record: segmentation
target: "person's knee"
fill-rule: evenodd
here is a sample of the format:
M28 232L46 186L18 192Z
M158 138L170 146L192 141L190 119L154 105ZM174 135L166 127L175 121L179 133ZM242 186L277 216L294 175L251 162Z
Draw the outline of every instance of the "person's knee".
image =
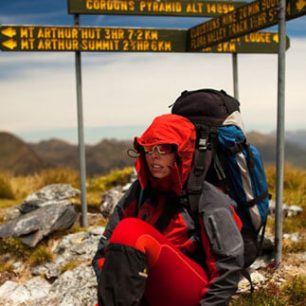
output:
M120 222L116 227L110 239L110 243L113 243L127 245L135 247L136 242L139 238L142 235L150 232L152 226L137 218L127 218L120 221Z

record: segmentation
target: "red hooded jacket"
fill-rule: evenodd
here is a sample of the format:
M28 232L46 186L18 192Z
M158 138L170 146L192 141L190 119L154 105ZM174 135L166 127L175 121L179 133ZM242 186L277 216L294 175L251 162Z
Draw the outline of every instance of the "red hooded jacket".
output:
M104 233L100 240L97 252L93 260L93 266L97 276L99 276L108 241L117 224L124 218L131 217L138 217L159 229L170 242L188 256L199 263L207 272L210 279L209 288L205 290L201 305L226 305L237 286L240 270L243 265L243 242L237 225L233 217L232 200L209 183L203 183L203 192L199 204L199 220L194 220L187 205L180 201L183 196L184 185L188 179L192 166L196 137L195 127L188 119L174 114L168 114L157 117L147 129L140 138L135 138L134 147L139 153L135 165L138 177L117 205L114 212L109 220ZM142 148L145 145L156 145L158 144L174 144L177 149L177 161L168 178L157 180L152 178L145 161L145 154ZM171 213L166 222L159 222L163 215L169 214L169 207ZM164 225L159 228L160 224Z

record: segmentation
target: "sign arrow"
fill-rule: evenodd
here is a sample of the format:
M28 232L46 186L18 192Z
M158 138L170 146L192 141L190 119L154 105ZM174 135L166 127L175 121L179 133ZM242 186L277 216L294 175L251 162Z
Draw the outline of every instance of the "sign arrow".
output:
M10 39L6 41L1 44L7 48L12 50L16 48L17 44L17 42L12 39Z
M6 28L1 31L3 35L4 35L11 38L15 36L16 34L16 30L14 28L10 27L9 27L7 28Z
M279 38L278 34L274 34L276 35L273 35L273 40L275 43L279 43Z

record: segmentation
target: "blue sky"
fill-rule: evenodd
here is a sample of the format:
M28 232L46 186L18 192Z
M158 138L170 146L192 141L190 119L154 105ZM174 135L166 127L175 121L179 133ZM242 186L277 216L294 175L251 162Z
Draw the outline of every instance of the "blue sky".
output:
M169 111L168 107L183 90L209 87L225 89L228 93L233 94L232 67L232 58L230 54L165 54L141 53L83 53L82 61L84 123L86 130L85 141L94 142L103 137L111 136L119 138L131 137L140 132L155 116ZM33 141L55 137L75 142L77 138L77 120L74 57L74 53L38 52L29 53L0 51L0 89L1 95L0 130L16 133L25 139ZM269 132L276 129L277 95L277 54L242 54L238 56L239 92L242 113L247 130L255 130ZM287 34L292 44L286 54L286 130L305 129L306 97L305 89L306 79L306 16L287 22ZM73 17L67 13L67 0L0 0L0 24L73 25ZM150 17L81 15L81 25L176 28L188 28L206 19L199 18ZM276 27L264 30L277 31Z

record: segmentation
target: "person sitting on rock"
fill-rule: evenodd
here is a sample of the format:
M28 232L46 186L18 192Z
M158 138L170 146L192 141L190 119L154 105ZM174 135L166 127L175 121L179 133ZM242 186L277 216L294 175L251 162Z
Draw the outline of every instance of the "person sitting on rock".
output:
M233 208L234 203L230 198L211 184L204 182L197 216L193 215L184 192L186 183L192 167L196 138L195 126L187 119L177 115L167 114L156 117L141 137L135 137L134 147L138 154L135 164L138 178L119 202L109 220L100 241L92 263L98 280L98 306L129 306L136 305L165 306L228 305L230 299L237 288L240 272L244 265L243 254L243 242L240 232L241 224Z

